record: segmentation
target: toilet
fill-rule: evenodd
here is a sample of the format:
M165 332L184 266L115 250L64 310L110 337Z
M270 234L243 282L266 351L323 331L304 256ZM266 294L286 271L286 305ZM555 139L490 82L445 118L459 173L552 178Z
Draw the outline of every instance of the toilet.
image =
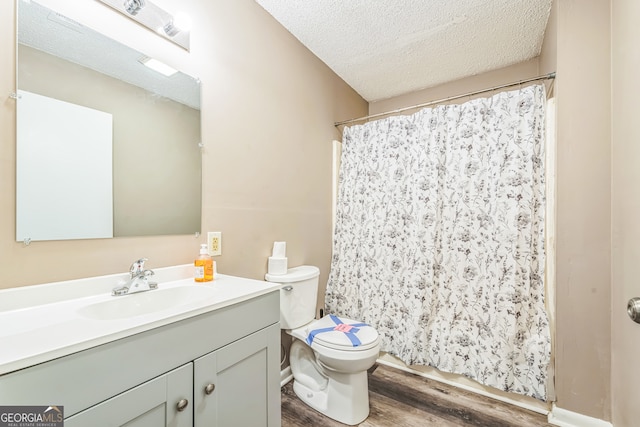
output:
M326 316L318 320L315 319L319 274L319 268L312 266L300 266L286 270L286 274L277 275L269 274L265 276L267 281L280 284L280 326L294 338L290 350L290 364L294 380L293 389L297 396L310 407L333 419L348 425L355 425L366 419L369 413L368 383L367 370L376 362L380 349L380 339L377 332L374 328L359 321L331 315Z

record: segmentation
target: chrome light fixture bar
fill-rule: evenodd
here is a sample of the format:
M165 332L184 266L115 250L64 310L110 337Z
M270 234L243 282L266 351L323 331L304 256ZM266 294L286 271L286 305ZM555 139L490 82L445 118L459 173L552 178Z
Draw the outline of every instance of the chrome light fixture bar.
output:
M190 23L188 18L182 14L177 14L175 17L163 9L154 4L148 0L98 0L109 6L168 40L180 46L188 51L190 48Z

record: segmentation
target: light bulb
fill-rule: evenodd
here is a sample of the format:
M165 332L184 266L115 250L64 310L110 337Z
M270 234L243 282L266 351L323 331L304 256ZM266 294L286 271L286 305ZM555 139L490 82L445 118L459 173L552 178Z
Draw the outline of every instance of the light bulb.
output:
M188 14L187 14L183 12L178 12L173 19L173 25L181 31L186 31L184 32L190 31L191 27L191 20Z
M125 0L123 5L126 11L130 14L134 16L145 6L145 0Z

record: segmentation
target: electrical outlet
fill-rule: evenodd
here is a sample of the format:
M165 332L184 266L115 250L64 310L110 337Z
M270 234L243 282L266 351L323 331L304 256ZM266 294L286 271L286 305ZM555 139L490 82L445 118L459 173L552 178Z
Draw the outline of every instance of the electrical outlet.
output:
M221 255L221 232L208 232L208 240L207 238L208 245L208 249L209 255L213 256L217 256Z

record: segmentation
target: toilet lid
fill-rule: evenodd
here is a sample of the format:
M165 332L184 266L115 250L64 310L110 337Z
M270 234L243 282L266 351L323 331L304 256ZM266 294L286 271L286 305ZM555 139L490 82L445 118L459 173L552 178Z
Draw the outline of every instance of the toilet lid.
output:
M315 343L327 347L345 351L352 350L364 350L375 346L378 342L378 334L375 328L362 322L346 318L343 318L332 315L328 315L314 322L307 327L307 336L306 340L309 345Z

